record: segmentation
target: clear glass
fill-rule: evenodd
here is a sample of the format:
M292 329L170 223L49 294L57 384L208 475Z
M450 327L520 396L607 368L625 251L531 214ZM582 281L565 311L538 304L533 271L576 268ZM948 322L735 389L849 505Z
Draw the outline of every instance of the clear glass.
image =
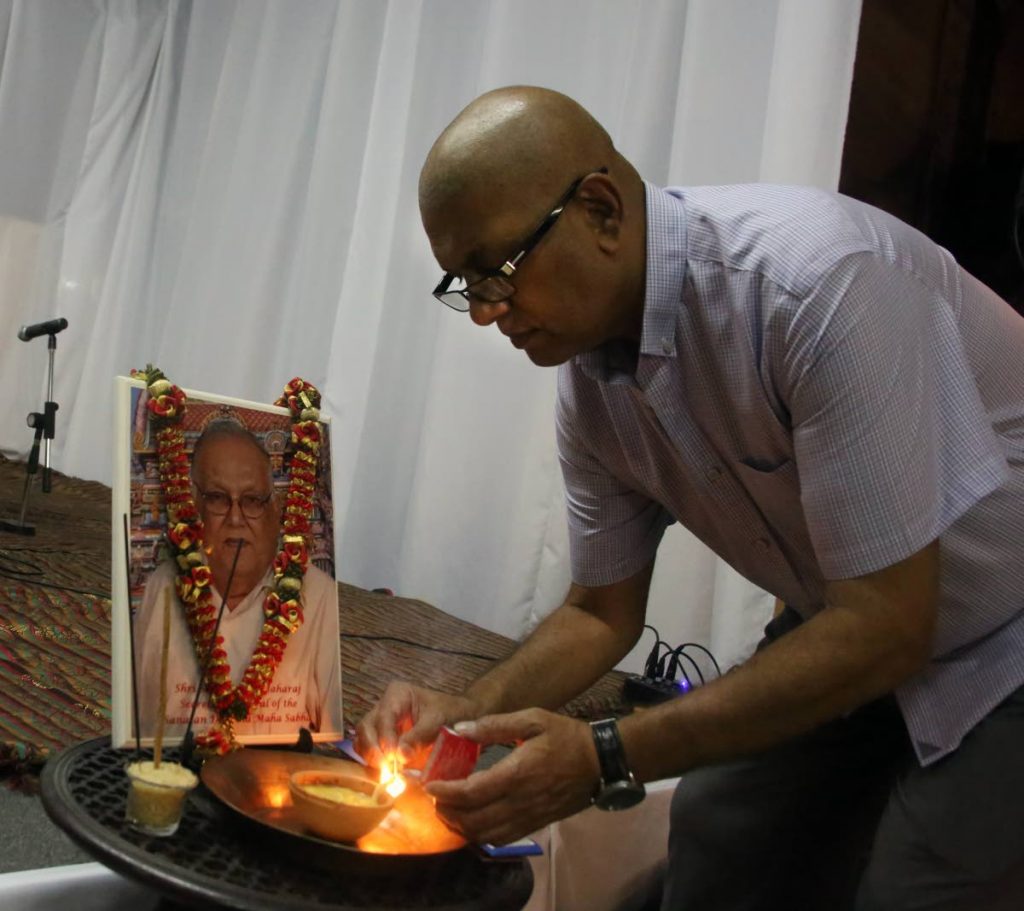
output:
M126 807L126 820L139 830L152 836L165 837L173 835L178 829L188 794L198 783L198 778L188 770L176 763L162 762L160 768L155 768L151 760L128 763L125 770L130 783Z
M199 491L207 510L210 514L219 516L226 515L230 512L233 502L237 502L245 518L256 519L261 518L272 495L244 495L238 498L234 498L225 493L218 491Z
M460 312L468 312L472 299L484 303L499 303L512 297L515 293L515 287L508 279L497 276L487 276L469 285L460 277L454 276L447 290L441 292L436 296L446 305Z

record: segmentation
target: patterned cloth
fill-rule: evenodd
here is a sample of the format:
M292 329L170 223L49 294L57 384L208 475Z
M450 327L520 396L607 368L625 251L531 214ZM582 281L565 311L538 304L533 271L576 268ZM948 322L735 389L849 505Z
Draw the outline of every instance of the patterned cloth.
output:
M896 692L919 757L924 765L955 749L966 732L1024 679L1024 320L925 237L889 215L845 197L813 189L747 186L659 190L647 186L647 292L639 353L610 345L563 365L559 374L558 437L568 497L573 578L584 585L606 584L629 576L652 559L666 525L677 519L751 580L810 617L824 606L825 580L855 577L894 564L940 537L943 558L938 624L931 665Z

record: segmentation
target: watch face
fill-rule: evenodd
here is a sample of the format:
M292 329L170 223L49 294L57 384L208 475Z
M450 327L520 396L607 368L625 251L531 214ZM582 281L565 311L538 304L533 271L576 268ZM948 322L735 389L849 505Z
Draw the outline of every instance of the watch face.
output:
M613 811L623 810L633 807L643 800L645 796L645 790L642 784L630 781L617 781L604 786L594 799L594 803L599 809Z

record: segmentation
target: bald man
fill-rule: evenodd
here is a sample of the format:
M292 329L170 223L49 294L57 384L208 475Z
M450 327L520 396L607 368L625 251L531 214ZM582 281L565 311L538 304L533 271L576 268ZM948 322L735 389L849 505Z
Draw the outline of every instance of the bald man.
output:
M419 180L422 221L444 276L433 294L484 327L494 326L536 365L559 366L556 430L567 495L573 584L566 599L513 654L457 696L396 682L359 727L359 746L370 757L395 744L412 753L447 723L480 742L519 742L508 758L464 781L430 783L440 814L473 840L505 842L587 807L623 809L643 798L643 782L681 775L673 805L663 909L976 909L1024 907L1024 434L1024 320L925 237L880 210L816 189L751 186L658 189L641 178L594 119L574 101L550 90L514 86L481 96L457 116L432 147ZM749 661L687 695L622 719L590 725L552 712L627 655L642 631L654 557L664 529L682 522L734 568L788 604Z
M192 458L193 493L204 527L212 578L212 604L219 610L222 600L226 601L218 634L223 637L233 684L240 684L264 625L263 601L273 584L272 562L279 546L281 507L273 486L270 459L257 438L235 420L219 419L209 423L197 441ZM237 735L264 740L294 739L302 726L315 733L342 736L340 651L336 582L312 564L305 574L300 595L304 623L291 635L268 692L246 720L234 726ZM150 576L135 623L141 732L144 737L154 736L159 703L164 598L171 598L166 729L167 736L183 736L194 699L200 669L183 607L175 592L176 563L166 560ZM193 727L201 734L212 722L212 713L204 696L199 701Z

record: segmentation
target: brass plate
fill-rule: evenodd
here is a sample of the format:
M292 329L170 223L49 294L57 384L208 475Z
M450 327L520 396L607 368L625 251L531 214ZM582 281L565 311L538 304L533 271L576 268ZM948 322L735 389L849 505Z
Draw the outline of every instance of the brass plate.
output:
M302 825L294 811L289 788L289 779L292 773L303 770L335 771L371 779L365 768L349 760L312 754L248 748L205 761L200 774L201 779L212 794L230 808L247 819L287 837L300 839L337 850L339 855L432 856L449 854L466 846L465 840L448 829L436 816L431 798L413 781L396 800L393 810L376 829L353 844L327 841L309 833Z

